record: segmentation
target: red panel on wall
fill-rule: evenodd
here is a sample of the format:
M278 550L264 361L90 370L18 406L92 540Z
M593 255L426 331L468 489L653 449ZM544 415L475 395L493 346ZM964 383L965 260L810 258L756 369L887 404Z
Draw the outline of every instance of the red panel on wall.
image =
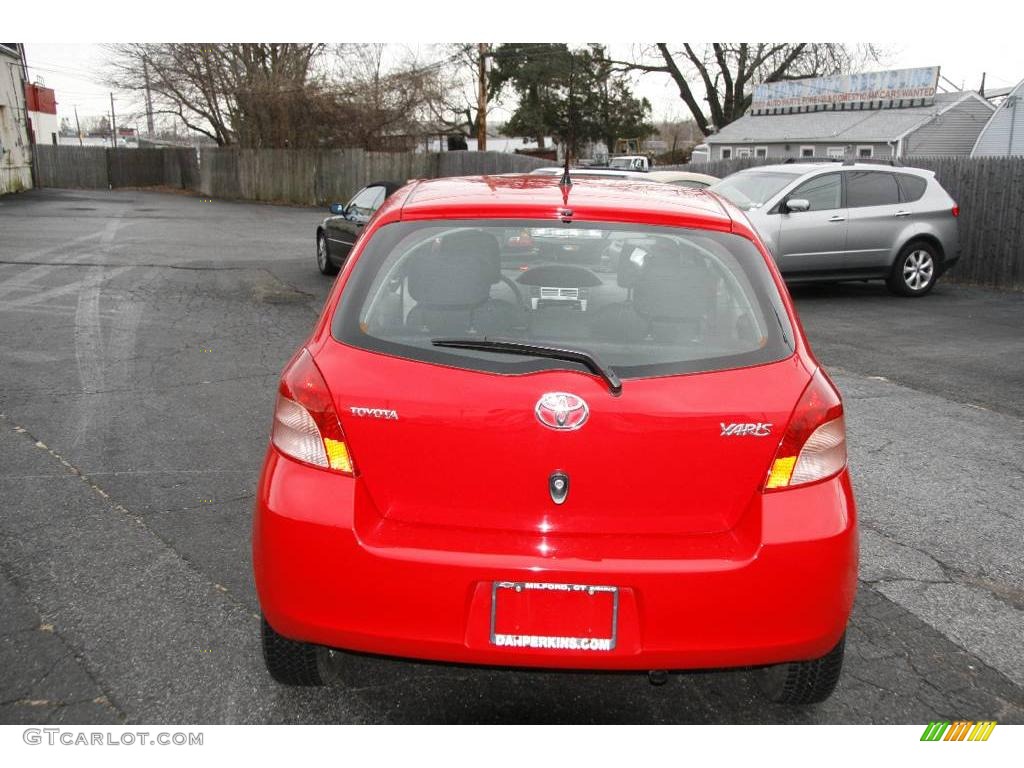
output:
M31 84L25 84L26 106L27 110L51 114L56 114L56 102L54 90L37 85Z

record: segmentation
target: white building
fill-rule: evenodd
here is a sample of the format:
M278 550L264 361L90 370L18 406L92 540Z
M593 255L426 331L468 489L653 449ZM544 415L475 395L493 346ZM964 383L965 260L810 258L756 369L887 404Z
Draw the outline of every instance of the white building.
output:
M25 72L22 43L0 43L0 194L30 189L32 185L30 140L28 133L28 115L25 103Z
M54 91L39 84L26 83L24 87L26 108L28 112L29 124L33 139L32 144L58 144L59 128L56 97Z
M971 153L974 157L1024 155L1024 84L1022 80L1008 95L991 117L979 136Z

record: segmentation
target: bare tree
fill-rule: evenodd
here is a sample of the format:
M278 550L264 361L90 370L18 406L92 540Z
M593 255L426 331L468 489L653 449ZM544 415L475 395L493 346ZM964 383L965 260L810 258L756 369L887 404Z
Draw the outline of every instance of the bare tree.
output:
M312 119L323 110L323 85L316 71L316 64L324 49L324 44L232 43L146 44L132 43L107 46L111 55L107 80L117 89L142 94L148 89L152 94L155 114L175 115L191 130L208 136L221 145L238 144L245 146L299 146L315 142Z
M336 85L332 86L335 120L333 143L345 146L360 146L366 149L402 148L427 133L440 132L444 128L437 122L438 105L446 101L450 81L443 62L420 63L412 53L391 48L383 44L343 44L335 48Z
M704 137L692 119L684 120L667 116L655 124L658 137L665 142L668 153L674 155L681 151L687 151Z
M854 47L837 43L709 43L696 48L687 42L680 45L656 42L653 47L644 45L631 60L612 60L612 64L624 71L667 74L677 86L680 96L703 134L707 135L742 116L750 107L754 86L760 83L829 75L858 69L870 61L878 61L879 53L875 47L868 45ZM699 101L700 91L705 93L706 111Z
M471 135L478 129L480 115L480 82L481 72L487 72L487 65L481 66L481 56L486 55L488 60L493 57L492 53L483 53L479 43L450 43L438 47L440 74L444 88L440 89L438 101L432 105L435 120L445 129ZM485 102L484 113L487 117L494 111L498 90L494 78L484 74ZM488 52L493 47L488 43Z

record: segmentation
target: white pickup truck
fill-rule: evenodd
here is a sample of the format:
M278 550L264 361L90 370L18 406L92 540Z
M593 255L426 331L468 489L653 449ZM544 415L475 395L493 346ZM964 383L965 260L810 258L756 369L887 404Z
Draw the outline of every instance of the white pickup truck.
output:
M624 155L612 157L609 163L609 169L626 170L646 172L650 171L653 164L646 156L638 155Z

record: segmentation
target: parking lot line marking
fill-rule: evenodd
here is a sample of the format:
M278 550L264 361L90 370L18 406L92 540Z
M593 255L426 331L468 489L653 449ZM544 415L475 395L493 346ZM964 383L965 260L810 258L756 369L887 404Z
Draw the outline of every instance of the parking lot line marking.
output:
M63 265L76 265L80 262L96 255L91 252L72 254L63 258L63 264L47 263L37 264L25 270L14 273L5 279L0 280L0 296L5 296L13 292L30 290L43 279ZM100 237L103 233L95 233L71 240L58 247L48 248L38 253L42 255L72 248L83 242ZM33 254L24 254L23 259L31 264L35 259L27 258Z
M0 303L0 314L6 313L19 314L40 314L50 316L62 315L67 316L74 315L77 307L63 304L56 305L7 307ZM101 310L101 317L106 318L111 318L116 314L116 310L110 309Z
M121 209L104 226L102 230L73 238L58 245L19 254L24 261L33 261L50 254L61 252L68 254L63 257L64 263L77 264L89 258L93 258L97 255L94 250L78 253L72 250L77 246L88 241L98 239L101 252L114 242L123 222L125 210ZM28 292L62 265L48 263L35 266L12 275L6 280L0 280L0 297L17 292ZM37 303L53 293L43 292L16 300L12 305L19 306L20 302Z
M112 270L105 275L103 271L91 273L85 277L57 287L27 296L8 301L0 302L0 309L11 309L48 303L51 299L84 289L89 290L92 286L116 277L135 267L131 266L123 266Z

